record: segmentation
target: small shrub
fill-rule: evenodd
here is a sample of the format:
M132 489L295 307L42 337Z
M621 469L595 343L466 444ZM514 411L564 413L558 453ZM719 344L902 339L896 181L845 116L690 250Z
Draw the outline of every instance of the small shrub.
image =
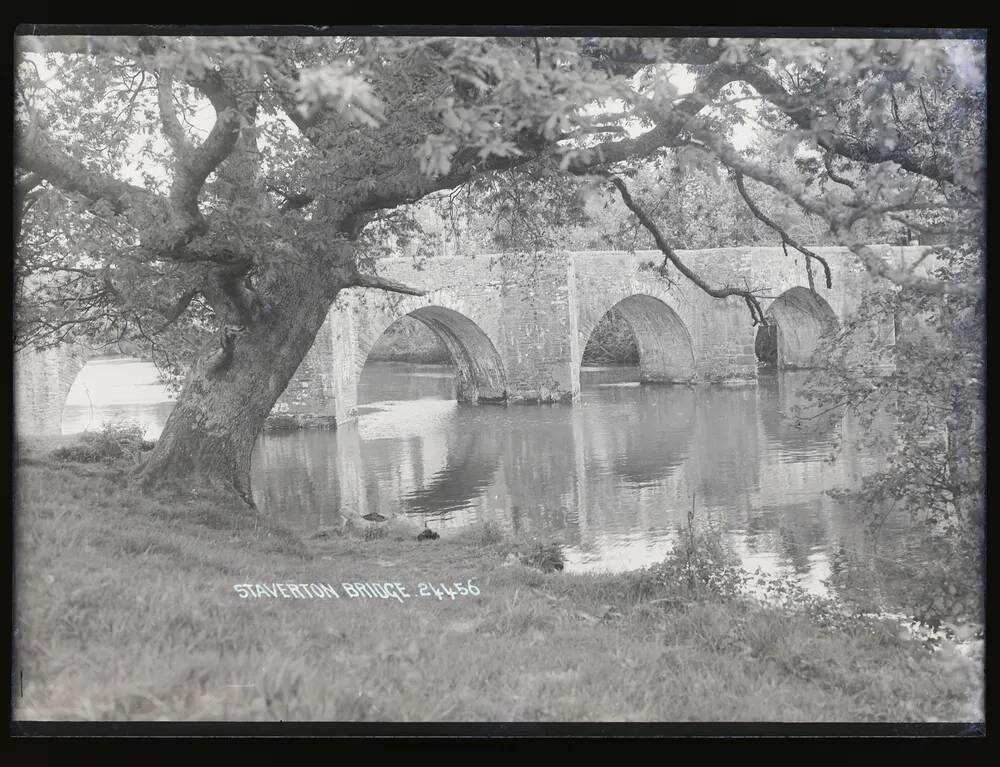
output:
M495 521L489 520L484 522L478 536L478 541L479 545L484 546L494 545L506 541L506 534L502 527Z
M84 432L77 444L61 447L53 452L53 457L59 460L86 463L113 463L119 461L134 463L138 461L142 452L151 450L155 443L144 439L145 427L134 421L126 420L115 422L104 422L98 432Z
M627 320L620 312L612 309L603 316L594 329L584 351L583 359L584 365L639 365L639 352L633 330Z
M520 555L520 562L526 566L541 570L546 573L564 569L565 560L560 545L556 543L547 543L536 542L528 551Z
M268 431L278 431L295 430L299 428L299 424L295 417L290 415L277 413L278 414L270 414L265 421L264 429Z
M717 531L696 534L689 532L665 560L646 569L637 576L633 585L642 595L663 594L683 600L717 599L730 600L742 596L745 592L744 588L750 576L739 564L739 560L727 552Z
M100 460L88 436L84 434L81 438L79 443L60 447L53 451L52 455L57 460L70 462L89 463L95 462Z

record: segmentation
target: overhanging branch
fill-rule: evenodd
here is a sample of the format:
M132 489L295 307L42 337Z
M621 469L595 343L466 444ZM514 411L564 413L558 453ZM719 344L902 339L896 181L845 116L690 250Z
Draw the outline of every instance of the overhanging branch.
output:
M713 154L728 167L764 183L783 193L796 202L806 212L815 214L827 222L838 241L857 255L868 272L874 276L884 278L898 285L912 288L930 294L951 294L978 296L983 291L979 283L960 283L923 277L902 269L894 268L873 249L859 241L852 231L850 216L837 215L834 210L805 195L803 186L789 182L773 170L748 160L716 134L706 130L699 130L693 135L704 144L701 148Z
M832 288L832 279L831 270L827 261L796 241L779 225L763 213L750 198L744 186L742 173L735 171L734 177L737 188L742 198L753 215L780 235L783 243L791 246L806 256L808 265L808 259L814 259L823 266L827 290Z
M35 129L17 146L16 163L22 168L42 178L63 191L79 194L95 203L106 200L114 213L120 214L128 210L141 201L163 204L162 198L147 190L85 167L81 161L74 159L39 129Z
M768 324L758 299L752 290L727 287L715 288L710 285L685 264L681 260L666 240L656 225L642 207L635 202L623 180L618 177L605 173L598 174L607 179L617 188L623 201L652 236L659 250L663 253L665 260L669 262L705 293L716 298L726 298L732 296L738 296L743 298L750 312L754 326Z
M978 179L971 185L964 183L956 174L954 168L941 161L939 157L922 158L902 144L889 149L879 144L866 142L857 137L831 132L816 132L816 139L819 147L849 159L871 164L893 162L908 171L931 179L948 183L969 193L979 197L981 186ZM761 67L749 64L744 64L733 67L734 79L740 79L750 85L765 99L782 111L795 125L804 130L814 132L819 115L803 101L802 97L792 95L771 74Z
M412 184L400 185L396 178L385 184L375 184L360 201L351 205L353 211L369 211L383 209L412 202L436 191L454 188L466 182L475 175L491 171L512 169L546 157L562 160L558 150L558 141L566 137L558 136L549 141L532 134L518 136L515 142L522 154L502 157L493 155L482 161L477 147L466 147L453 157L451 171L435 178L422 177ZM711 102L711 97L737 76L730 68L719 67L708 72L700 78L694 92L659 120L655 127L633 138L606 141L588 148L569 163L566 170L577 175L586 175L596 168L632 159L646 157L661 149L687 143L679 136L688 129L692 118Z
M869 273L873 276L883 278L901 287L910 288L927 294L946 295L958 295L976 298L982 296L983 286L977 282L953 282L922 277L906 269L894 267L872 248L861 242L848 230L836 230L837 235L858 258Z
M392 280L374 275L367 275L358 273L351 284L354 286L371 288L408 295L421 296L426 295L427 291Z
M845 177L838 175L833 167L832 161L833 159L833 152L827 151L824 155L824 164L829 178L833 181L854 190L856 188L856 184Z

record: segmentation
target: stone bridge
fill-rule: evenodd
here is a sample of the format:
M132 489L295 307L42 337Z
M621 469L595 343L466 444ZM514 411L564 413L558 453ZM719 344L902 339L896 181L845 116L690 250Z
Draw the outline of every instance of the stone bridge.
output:
M356 417L357 385L369 352L387 327L408 314L432 329L450 351L457 371L459 400L471 402L572 402L579 394L582 355L594 327L614 307L631 325L640 353L640 380L667 383L753 382L757 376L756 333L743 298L713 299L679 275L673 284L642 265L662 260L658 251L557 253L534 256L435 257L418 264L407 258L381 259L376 266L378 274L429 291L423 296L407 296L369 289L351 289L341 294L305 359L271 414L274 424L333 425ZM853 313L865 291L889 289L889 283L873 280L845 248L814 248L831 264L834 287L826 289L821 269L814 267L816 293L809 291L802 254L764 246L678 252L682 259L712 283L766 288L761 304L777 326L777 365L806 368L823 327ZM23 352L14 359L17 433L60 433L63 403L74 380L93 352L81 346L62 346L53 350ZM877 246L895 264L912 263L926 248L919 247ZM892 325L872 328L873 343L894 343Z

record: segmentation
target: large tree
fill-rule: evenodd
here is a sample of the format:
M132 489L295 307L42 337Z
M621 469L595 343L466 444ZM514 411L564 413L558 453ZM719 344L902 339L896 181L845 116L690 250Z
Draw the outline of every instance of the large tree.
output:
M742 296L754 323L764 321L756 286L712 284L686 265L668 238L669 204L657 209L629 188L637 168L673 153L678 164L722 171L754 217L788 247L803 249L811 266L826 267L761 201L783 200L817 220L873 274L928 294L978 296L978 280L935 279L886 261L863 240L865 222L893 217L915 228L963 233L977 247L984 180L982 133L985 93L981 44L967 41L522 38L226 37L189 38L32 36L19 38L16 99L17 344L37 347L82 335L145 343L162 364L189 364L177 405L139 478L148 486L172 481L224 483L252 504L249 477L252 447L266 417L306 353L339 292L354 285L408 292L372 273L373 258L387 233L409 230L408 207L443 190L472 190L530 222L541 206L571 205L581 184L613 190L660 249L668 279L687 278L714 297ZM733 131L754 122L782 161L739 148Z

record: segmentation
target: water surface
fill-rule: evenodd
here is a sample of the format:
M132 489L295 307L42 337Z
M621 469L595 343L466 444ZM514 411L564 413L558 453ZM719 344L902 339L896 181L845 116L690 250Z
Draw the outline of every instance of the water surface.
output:
M570 571L619 571L654 564L670 552L692 521L697 528L717 528L747 568L790 575L815 593L822 593L842 551L867 556L872 565L919 567L920 545L905 517L889 518L875 547L855 513L826 493L828 489L853 486L876 464L853 448L856 426L838 414L800 424L793 415L804 373L762 376L758 385L722 386L639 385L634 368L584 369L581 401L575 405L481 406L456 403L454 376L448 366L369 363L359 383L360 417L336 431L268 432L260 437L253 458L254 492L261 509L303 534L342 523L347 515L403 515L447 535L471 523L490 519L513 533L561 540ZM64 410L64 433L99 427L102 421L133 417L148 424L148 436L156 437L172 407L149 364L128 360L91 361L74 386Z

